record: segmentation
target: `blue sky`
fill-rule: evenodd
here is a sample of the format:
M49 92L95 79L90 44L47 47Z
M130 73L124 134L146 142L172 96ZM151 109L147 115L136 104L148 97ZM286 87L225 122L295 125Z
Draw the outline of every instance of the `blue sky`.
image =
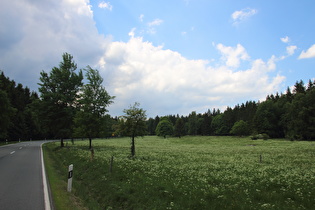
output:
M43 1L25 0L5 0L0 3L0 69L12 79L37 91L40 71L50 71L53 66L58 66L63 52L72 54L80 69L88 65L99 70L104 79L104 85L110 94L116 96L115 103L109 107L110 115L121 115L123 109L137 101L147 112L148 116L175 114L188 115L192 110L201 113L214 108L221 109L251 100L263 100L267 94L285 91L288 86L292 86L298 80L302 79L307 83L309 79L314 79L315 61L315 2L311 0L296 1L290 0L267 1L263 0L212 0L171 0L167 1L121 0L67 0L61 1L47 0Z

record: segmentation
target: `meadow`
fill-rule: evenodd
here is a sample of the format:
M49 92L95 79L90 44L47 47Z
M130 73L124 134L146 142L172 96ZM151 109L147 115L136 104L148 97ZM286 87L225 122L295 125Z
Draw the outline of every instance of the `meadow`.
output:
M59 148L60 142L45 144L44 149L46 154L53 161L53 166L61 179L67 180L68 165L74 164L73 179L73 194L80 199L85 207L89 209L287 209L315 209L315 142L276 140L253 140L249 138L200 136L188 136L180 138L161 138L154 135L136 139L136 158L130 158L130 138L117 138L97 140L93 140L94 158L91 160L91 153L88 147L88 141L75 141L74 145L69 141L64 148ZM113 157L112 169L109 161ZM63 190L67 190L65 185Z

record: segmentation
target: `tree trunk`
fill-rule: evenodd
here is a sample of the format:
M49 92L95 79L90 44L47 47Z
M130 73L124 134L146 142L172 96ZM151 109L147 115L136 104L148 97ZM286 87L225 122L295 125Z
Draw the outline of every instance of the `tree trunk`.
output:
M132 136L131 149L131 156L134 157L135 155L135 147L134 136Z
M89 138L89 149L92 149L92 140L93 139Z
M59 139L61 140L61 147L65 147L64 146L63 138Z

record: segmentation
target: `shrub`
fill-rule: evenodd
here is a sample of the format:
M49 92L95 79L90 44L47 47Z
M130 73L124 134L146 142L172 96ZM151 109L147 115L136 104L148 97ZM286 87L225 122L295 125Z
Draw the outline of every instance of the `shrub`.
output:
M248 135L249 133L248 123L242 120L235 122L230 132L231 134L241 136Z

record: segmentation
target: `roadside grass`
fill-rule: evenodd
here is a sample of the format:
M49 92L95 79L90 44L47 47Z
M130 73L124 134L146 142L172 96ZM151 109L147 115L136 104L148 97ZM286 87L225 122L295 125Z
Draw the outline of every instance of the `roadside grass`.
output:
M19 141L6 141L8 142L4 141L0 141L0 146L12 144L19 143Z
M265 209L313 209L315 205L315 142L303 142L279 140L252 140L248 138L226 137L203 137L199 136L165 139L153 136L136 139L136 158L130 158L130 138L122 138L93 140L94 156L91 160L91 153L88 149L88 141L76 141L74 146L70 142L66 148L60 148L58 142L45 144L46 150L54 163L47 163L56 170L57 178L66 180L68 164L74 164L73 187L73 195L80 198L86 208L91 209ZM58 188L60 192L55 193L52 186L53 196L62 195L62 191L66 192L66 181L62 182ZM114 157L111 173L110 171L110 158Z
M58 160L56 160L52 157L53 151L49 151L45 143L42 148L43 148L43 153L45 165L46 174L49 181L50 189L52 194L54 207L57 210L66 210L70 209L77 210L83 210L87 209L83 206L81 199L77 197L73 194L67 192L67 174L61 173L63 172L59 168Z

